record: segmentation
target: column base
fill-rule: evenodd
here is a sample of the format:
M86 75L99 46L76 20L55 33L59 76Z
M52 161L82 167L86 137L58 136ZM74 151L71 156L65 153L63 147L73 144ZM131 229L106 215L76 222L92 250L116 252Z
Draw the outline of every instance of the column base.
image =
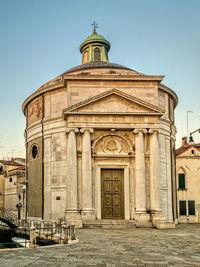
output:
M164 216L161 212L157 211L159 212L152 212L151 215L151 220L153 224L155 221L166 221L166 219L165 214Z
M94 211L92 210L82 210L82 214L81 212L82 218L84 220L95 220L95 218Z
M145 211L138 211L134 213L134 217L135 223L137 228L152 228L152 223L150 221L150 215Z
M160 212L155 212L151 214L151 221L154 227L158 229L174 229L175 227L175 222L171 221L167 221L165 215L164 215Z
M76 211L73 211L69 210L71 211L66 211L66 214L65 215L67 223L71 223L75 224L76 229L77 228L81 228L83 227L82 223L82 219L80 214L79 212L75 210Z

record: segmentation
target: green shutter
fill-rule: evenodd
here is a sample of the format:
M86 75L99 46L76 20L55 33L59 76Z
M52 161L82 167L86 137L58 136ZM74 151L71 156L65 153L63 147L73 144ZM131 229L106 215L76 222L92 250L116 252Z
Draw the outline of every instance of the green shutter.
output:
M181 173L182 174L178 174L179 182L179 189L185 189L185 174Z
M179 201L179 214L182 215L186 215L186 201Z
M188 201L188 211L189 215L195 215L195 201Z

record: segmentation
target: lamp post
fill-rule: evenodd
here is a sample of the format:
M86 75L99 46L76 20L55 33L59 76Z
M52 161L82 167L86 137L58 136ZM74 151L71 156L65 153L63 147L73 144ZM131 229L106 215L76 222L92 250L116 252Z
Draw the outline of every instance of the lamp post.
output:
M190 142L194 142L194 140L192 136L192 134L197 133L195 132L199 132L200 134L200 128L192 132L190 132L189 141Z
M189 113L193 113L193 111L186 111L187 113L187 138L189 138Z

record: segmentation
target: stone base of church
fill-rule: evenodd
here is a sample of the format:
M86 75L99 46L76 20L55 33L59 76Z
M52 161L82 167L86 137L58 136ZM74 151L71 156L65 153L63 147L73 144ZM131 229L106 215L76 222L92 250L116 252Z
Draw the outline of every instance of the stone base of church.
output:
M77 211L66 211L66 219L67 223L71 223L75 224L76 229L77 228L81 228L83 227L82 223L82 219L80 213Z
M164 215L160 212L152 212L150 218L152 223L154 224L154 222L159 221L166 221L166 219L165 215Z
M135 212L134 217L135 221L138 222L149 222L150 220L150 216L147 212L143 211L139 212Z
M166 221L166 219L165 215L164 215L160 212L156 212L151 214L151 220L154 227L158 229L171 229L175 228L175 222L170 221Z
M95 220L95 218L94 211L92 210L82 210L81 216L82 214L82 218L83 222L85 220Z
M162 221L155 221L154 223L154 227L158 229L174 229L175 227L175 223L174 222Z

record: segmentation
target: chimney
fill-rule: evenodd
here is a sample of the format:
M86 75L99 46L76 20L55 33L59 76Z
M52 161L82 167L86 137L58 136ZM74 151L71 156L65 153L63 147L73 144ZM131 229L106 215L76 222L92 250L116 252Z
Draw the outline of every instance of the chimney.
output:
M188 146L187 139L186 135L185 137L182 138L182 147L184 147Z

